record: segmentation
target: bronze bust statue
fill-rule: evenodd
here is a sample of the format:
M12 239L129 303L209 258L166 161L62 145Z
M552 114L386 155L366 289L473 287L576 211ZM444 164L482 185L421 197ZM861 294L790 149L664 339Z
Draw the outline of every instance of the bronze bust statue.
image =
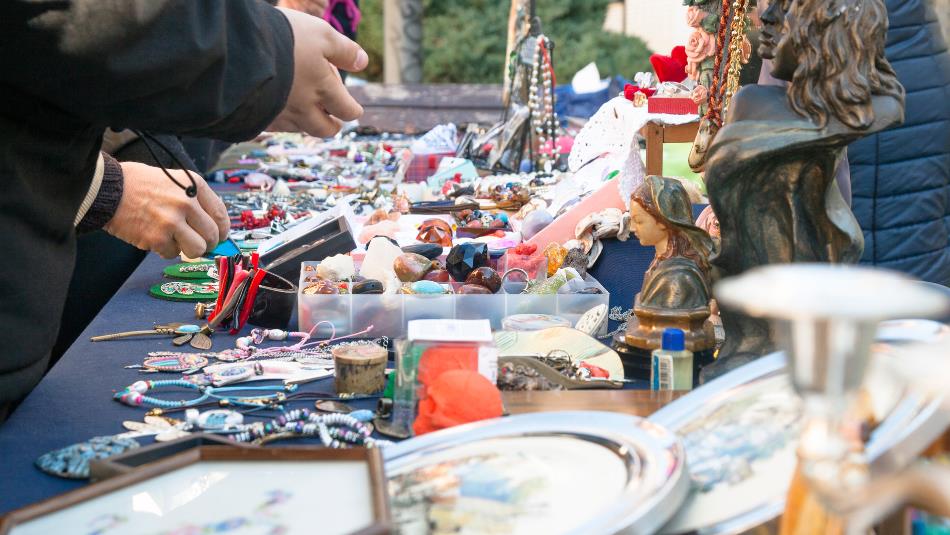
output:
M848 143L903 121L904 90L884 55L887 12L882 0L773 0L762 16L763 28L759 54L772 61L772 76L790 82L789 87L747 86L736 93L724 125L710 146L705 176L709 198L721 228L720 250L712 260L712 280L734 275L763 264L801 262L856 263L862 255L863 233L833 179ZM716 363L704 371L704 380L774 350L767 324L723 310L722 316L727 338Z
M708 258L713 249L713 242L707 233L693 224L691 204L686 190L678 180L657 176L649 176L633 190L630 200L631 227L642 245L655 247L656 255L645 275L641 291L635 298L633 313L628 322L625 338L627 345L647 352L660 347L663 328L677 327L685 332L687 349L696 352L712 349L716 343L712 326L707 321L710 315L710 288L708 280Z

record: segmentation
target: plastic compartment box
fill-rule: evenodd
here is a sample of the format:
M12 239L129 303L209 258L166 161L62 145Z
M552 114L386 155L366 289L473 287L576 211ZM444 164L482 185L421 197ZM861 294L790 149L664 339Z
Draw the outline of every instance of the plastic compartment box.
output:
M503 290L493 295L445 294L441 295L370 294L303 295L308 266L317 266L319 262L304 262L298 286L298 326L300 331L309 331L319 321L332 322L333 328L327 323L320 324L313 336L324 337L346 335L361 331L372 325L373 329L365 337L387 336L392 338L405 337L407 321L418 319L489 319L493 330L501 329L502 319L508 315L530 313L558 315L574 323L587 311L600 304L609 305L609 293L597 280L588 275L585 279L588 285L599 288L601 294L555 294L551 295L507 294Z

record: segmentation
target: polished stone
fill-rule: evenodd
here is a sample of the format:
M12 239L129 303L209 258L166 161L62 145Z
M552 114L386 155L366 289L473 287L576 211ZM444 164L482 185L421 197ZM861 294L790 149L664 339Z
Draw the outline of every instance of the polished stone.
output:
M480 267L472 271L465 280L466 284L480 285L486 288L492 293L497 293L501 287L502 281L500 276L494 269L487 267Z
M352 291L353 294L382 294L384 290L382 282L370 279L353 284Z
M451 250L446 259L446 268L453 279L459 282L463 282L474 269L481 267L485 267L489 265L489 256L487 244L483 243L471 242L455 245Z
M403 252L421 255L429 259L434 260L438 258L443 253L443 248L440 244L424 243L417 244L406 246L402 248Z
M494 293L484 286L475 284L464 284L459 288L457 293L462 294L469 294L467 295L480 294L490 295Z
M445 293L445 288L440 284L436 282L427 280L422 280L414 282L411 286L411 289L414 294L441 294Z
M404 253L395 259L393 266L395 272L400 281L405 282L415 282L423 279L426 273L432 269L432 261L424 256L413 253Z
M440 283L446 283L450 282L450 276L448 271L444 269L434 269L425 274L423 278L424 280L428 280Z

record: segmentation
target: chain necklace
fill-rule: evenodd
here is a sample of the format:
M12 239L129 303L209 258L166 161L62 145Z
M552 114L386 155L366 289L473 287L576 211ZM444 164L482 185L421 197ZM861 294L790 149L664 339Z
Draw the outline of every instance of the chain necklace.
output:
M748 0L734 0L733 5L733 13L732 17L728 59L728 68L725 94L721 102L722 111L720 117L725 117L733 95L738 91L742 59L742 47L745 37L745 17ZM728 0L724 0L725 5Z

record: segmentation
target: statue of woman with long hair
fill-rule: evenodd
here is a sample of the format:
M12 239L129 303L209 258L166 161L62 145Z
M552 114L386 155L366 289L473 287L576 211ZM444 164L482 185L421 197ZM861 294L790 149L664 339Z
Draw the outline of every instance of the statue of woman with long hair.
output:
M694 352L711 351L716 343L712 325L706 323L710 315L709 257L713 251L713 242L708 233L693 224L690 199L683 185L676 179L657 176L649 176L633 190L630 199L631 228L643 246L654 246L656 253L654 259L646 273L640 293L636 297L625 337L626 344L645 357L651 350L659 348L663 330L668 327L679 328L686 333L686 348Z
M706 173L707 191L721 230L720 252L712 259L712 280L734 275L764 264L799 262L855 263L863 250L863 233L833 180L848 143L903 121L904 91L884 55L887 12L882 0L773 0L762 17L764 27L760 55L773 58L772 76L790 82L789 87L747 86L736 93L724 126L710 147ZM703 372L706 379L773 350L768 327L763 322L722 311L726 340L716 364Z

